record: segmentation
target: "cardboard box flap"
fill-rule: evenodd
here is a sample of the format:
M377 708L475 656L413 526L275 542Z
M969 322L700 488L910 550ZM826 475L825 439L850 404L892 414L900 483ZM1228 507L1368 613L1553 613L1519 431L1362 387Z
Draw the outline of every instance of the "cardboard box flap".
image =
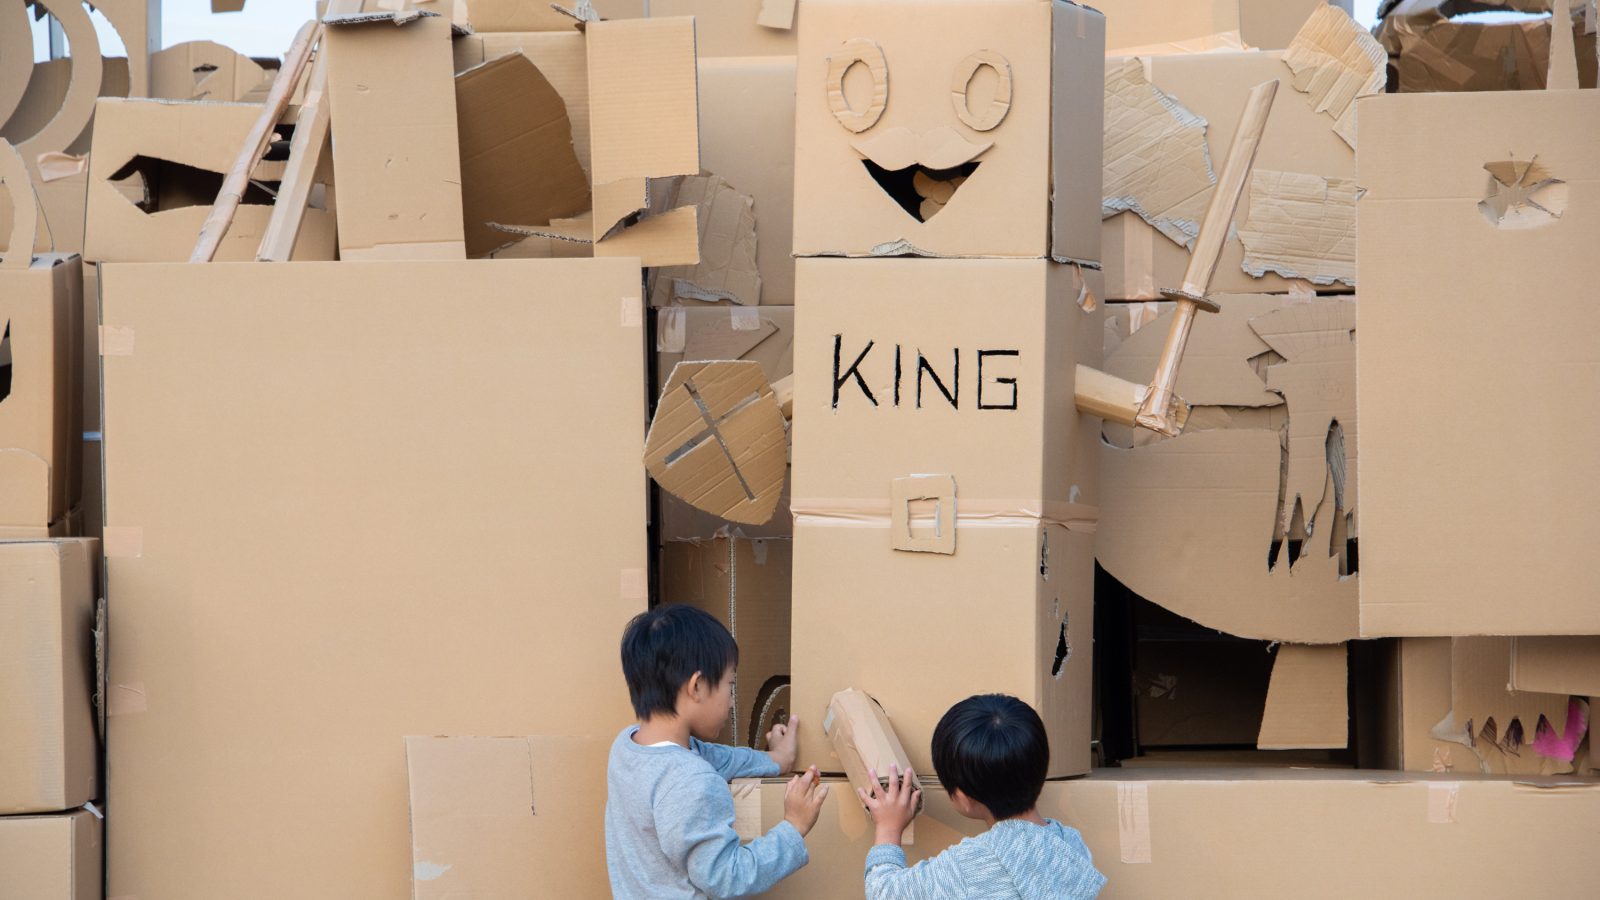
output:
M653 271L652 305L665 306L679 300L715 302L725 300L744 306L756 306L760 301L762 283L757 261L758 243L757 224L753 197L737 190L719 175L707 174L669 180L660 193L660 202L669 209L689 204L697 208L699 263L692 267L664 267Z
M1348 13L1332 5L1317 7L1284 54L1284 62L1294 74L1293 85L1316 109L1335 119L1334 131L1353 149L1356 145L1355 109L1358 98L1383 93L1386 81L1387 55L1379 43L1353 21Z
M694 266L700 262L699 243L698 209L692 205L643 218L635 224L622 226L596 242L595 257L631 257L639 259L642 265L647 267L668 266Z
M1103 194L1102 216L1109 217L1124 211L1133 211L1175 243L1189 247L1196 237L1217 178L1206 139L1207 122L1151 83L1142 60L1129 57L1106 67Z
M605 761L609 740L590 737L406 737L405 746L409 782L414 898L591 896L595 884L605 884L603 805L592 802L605 793Z
M788 446L784 420L760 365L754 362L726 361L706 363L681 363L675 367L664 389L645 444L645 467L662 488L697 508L736 523L763 524L771 519L783 488L787 468Z
M1557 637L1521 637L1512 639L1512 668L1510 686L1513 691L1520 691L1590 696L1600 696L1600 637L1561 636Z
M1338 749L1348 746L1349 728L1347 646L1343 644L1318 646L1285 644L1277 648L1257 745L1261 750L1301 749Z
M1099 224L1093 210L1102 186L1086 174L1103 167L1102 140L1096 129L1083 124L1105 120L1103 91L1074 89L1099 84L1103 79L1107 19L1092 7L1069 2L1052 3L1052 93L1050 139L1050 257L1059 262L1084 262L1098 265L1101 255ZM963 83L956 92L961 101L956 112L964 121L971 112L971 97L963 97L969 85Z
M1300 279L1317 285L1356 284L1356 185L1354 179L1325 177L1320 175L1256 169L1252 172L1245 212L1236 225L1238 237L1244 247L1243 270L1257 279L1270 272L1291 279Z
M837 692L830 700L822 726L853 789L871 791L875 786L887 786L894 767L903 772L911 767L911 763L885 711L876 699L866 693L851 688ZM912 781L920 791L921 779L918 775ZM874 780L869 771L877 773Z
M547 225L553 220L573 217L591 208L588 178L578 160L572 140L572 129L563 100L533 62L521 52L512 52L456 75L456 96L461 160L462 194L467 256L480 257L508 243L503 233L492 228L489 223L514 223L528 226Z
M1486 772L1502 766L1512 774L1564 774L1572 771L1576 751L1588 729L1587 708L1583 700L1581 714L1567 695L1511 691L1512 639L1503 637L1457 637L1451 643L1451 714L1433 730L1435 737L1465 745L1478 759Z

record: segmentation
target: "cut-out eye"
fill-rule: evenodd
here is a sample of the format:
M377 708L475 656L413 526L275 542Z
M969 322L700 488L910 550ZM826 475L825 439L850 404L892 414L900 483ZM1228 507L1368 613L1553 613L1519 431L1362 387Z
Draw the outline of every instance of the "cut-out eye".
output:
M858 38L845 41L838 51L828 57L827 91L830 108L840 124L853 133L860 133L875 125L885 110L888 94L888 67L881 47L872 40Z
M992 130L1003 121L1009 110L1012 93L1012 81L1010 63L999 53L988 50L979 50L966 57L955 69L952 84L952 100L958 118L970 128L982 132Z

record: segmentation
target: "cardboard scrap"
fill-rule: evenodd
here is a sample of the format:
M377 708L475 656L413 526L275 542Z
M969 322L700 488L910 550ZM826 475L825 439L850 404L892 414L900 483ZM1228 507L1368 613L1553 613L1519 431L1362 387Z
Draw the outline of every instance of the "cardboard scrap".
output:
M1524 637L1512 639L1512 666L1510 686L1513 690L1574 695L1600 696L1600 636L1559 636L1555 637Z
M742 306L753 306L759 303L762 283L757 261L758 236L753 197L737 190L719 175L703 173L699 175L668 180L652 197L652 208L658 204L667 209L691 205L696 207L699 230L699 263L694 266L661 267L652 271L652 306L665 306L684 300L712 302L726 300Z
M1542 735L1552 734L1557 738L1582 738L1569 733L1569 695L1513 691L1508 687L1511 676L1512 639L1504 637L1458 637L1451 640L1451 715L1433 729L1434 737L1466 746L1478 759L1484 773L1504 771L1510 774L1563 774L1573 771L1573 755L1554 758L1539 752L1533 745Z
M590 206L589 182L574 149L571 124L561 96L527 56L518 50L456 75L456 100L461 159L462 196L467 256L480 257L506 245L509 239L489 223L513 223L536 227L585 212Z
M788 452L785 423L759 362L723 361L704 363L679 363L668 380L645 443L645 468L662 488L699 509L738 523L761 524L771 520L784 485Z
M1217 178L1206 141L1207 122L1186 109L1175 99L1150 83L1141 60L1130 57L1106 70L1104 170L1102 216L1108 217L1131 210L1177 244L1189 246L1195 239Z
M1294 74L1293 87L1305 94L1315 109L1335 119L1334 132L1354 149L1356 145L1356 102L1359 98L1383 92L1386 81L1387 54L1375 39L1352 20L1348 12L1331 5L1317 7L1285 52L1283 61Z
M1338 749L1348 746L1349 728L1347 646L1343 644L1316 646L1285 644L1278 648L1269 684L1257 747L1263 750L1299 749Z
M1357 189L1353 179L1258 169L1253 172L1246 215L1238 227L1238 236L1244 247L1243 270L1257 278L1270 271L1287 278L1303 279L1319 286L1341 282L1354 285L1356 276L1355 231Z
M172 46L151 55L151 97L179 100L242 101L263 102L274 76L250 58L223 45L209 41L191 41Z
M853 789L871 792L874 787L887 787L895 766L902 772L911 767L910 760L881 704L870 695L849 687L834 694L830 700L822 725ZM901 843L914 844L913 829L908 827ZM912 782L917 790L921 790L921 777L914 774ZM919 799L917 811L921 813L922 805ZM877 774L876 780L869 773L869 769Z

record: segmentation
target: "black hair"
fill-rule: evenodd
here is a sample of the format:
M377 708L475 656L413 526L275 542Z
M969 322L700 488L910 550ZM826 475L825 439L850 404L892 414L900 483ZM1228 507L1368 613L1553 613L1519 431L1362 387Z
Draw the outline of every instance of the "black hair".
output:
M726 671L738 663L738 647L729 631L711 615L697 608L676 604L668 604L651 609L633 618L626 627L621 642L621 661L633 708L638 718L643 720L656 713L675 714L678 693L698 671L711 687L718 687Z
M964 699L947 711L936 726L932 741L933 764L941 785L950 793L958 789L987 808L996 820L1010 819L1035 807L1047 774L1050 755L1047 735L1041 717L1029 705L1014 697L1000 694L984 694Z

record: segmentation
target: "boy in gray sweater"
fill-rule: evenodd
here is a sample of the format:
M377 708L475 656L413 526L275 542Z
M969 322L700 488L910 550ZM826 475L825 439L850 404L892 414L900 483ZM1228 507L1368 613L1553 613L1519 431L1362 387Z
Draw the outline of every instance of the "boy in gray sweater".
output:
M769 753L711 743L730 714L738 648L728 630L705 611L668 604L637 616L625 629L621 649L623 669L638 723L621 731L610 751L605 819L607 862L613 895L617 900L729 898L763 893L808 862L804 838L816 821L828 788L820 784L815 767L789 781L785 798L785 821L744 846L733 828L735 812L728 784L732 778L773 776L792 770L795 761L797 717L774 727L767 737Z
M1048 768L1049 746L1043 723L1035 711L1016 697L995 694L970 697L951 708L937 725L931 742L935 770L955 809L965 817L985 821L989 829L909 868L900 844L902 833L914 816L920 792L912 788L911 772L892 771L887 788L874 786L871 794L857 791L874 819L875 842L866 859L865 890L867 900L1084 900L1096 897L1105 881L1077 831L1038 813L1037 804Z

